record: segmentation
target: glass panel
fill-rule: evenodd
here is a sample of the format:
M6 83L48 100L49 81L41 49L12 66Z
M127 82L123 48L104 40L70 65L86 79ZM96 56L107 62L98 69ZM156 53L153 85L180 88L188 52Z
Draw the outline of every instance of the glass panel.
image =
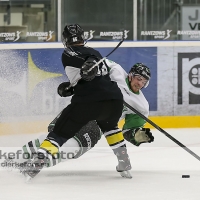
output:
M0 42L52 42L60 40L60 33L66 24L77 23L84 27L86 39L96 41L105 41L120 40L124 34L126 40L133 41L133 35L136 35L135 39L139 41L154 40L199 40L200 37L198 31L200 31L199 25L200 17L200 0L116 0L59 0L0 0ZM137 33L133 33L133 8L134 2L137 2ZM57 18L57 4L61 2L61 20ZM180 31L192 31L191 34ZM57 28L61 26L59 29L59 38L58 35ZM197 20L194 21L194 16L197 16ZM193 18L187 18L191 15Z
M77 23L81 25L85 31L85 35L86 39L91 40L99 41L104 40L117 40L122 38L123 33L127 40L133 40L133 0L80 0L66 0L62 1L63 5L63 9L62 30L66 24Z
M200 31L200 0L161 0L163 1L157 0L137 0L138 13L137 17L138 29L137 36L137 40L200 40L200 33L197 31ZM190 32L183 32L188 31Z
M56 33L56 1L46 0L28 0L30 1L24 0L7 0L1 1L0 2L0 42L47 42L45 41L51 42L56 41L57 36Z
M176 39L177 21L178 13L176 1L174 0L150 0L152 1L146 0L138 0L138 11L139 9L138 16L138 40L174 40Z

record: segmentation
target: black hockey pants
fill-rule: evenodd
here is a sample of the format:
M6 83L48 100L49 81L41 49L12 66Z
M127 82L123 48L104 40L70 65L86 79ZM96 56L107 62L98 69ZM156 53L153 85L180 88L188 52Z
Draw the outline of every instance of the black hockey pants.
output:
M123 107L123 101L121 100L106 100L104 101L95 102L83 103L72 103L64 109L61 115L58 119L53 130L55 134L64 138L67 140L71 138L85 125L90 121L95 120L103 132L112 130L116 128L119 120L121 116Z

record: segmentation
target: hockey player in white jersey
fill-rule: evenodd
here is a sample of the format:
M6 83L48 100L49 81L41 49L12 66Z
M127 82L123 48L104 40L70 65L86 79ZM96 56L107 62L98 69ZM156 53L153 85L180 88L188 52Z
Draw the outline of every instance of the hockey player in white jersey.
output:
M110 69L109 73L112 81L115 81L122 92L124 101L133 107L145 116L148 117L149 113L149 105L146 99L141 90L143 88L147 87L149 83L151 75L148 67L141 63L136 63L130 70L128 74L125 71L120 65L110 60L106 60L105 63ZM48 166L53 166L62 161L65 161L72 158L78 158L90 149L95 146L95 145L101 137L101 131L95 121L91 121L80 130L74 137L70 139L61 147L60 151L64 152L62 159L58 159L51 162ZM154 141L154 138L149 128L143 128L146 122L146 121L125 106L122 113L121 119L124 119L123 132L124 138L129 142L136 146L138 146L143 143L150 143ZM46 136L46 133L40 137L36 139L29 142L23 146L22 151L30 158L32 154L34 154L40 146ZM66 93L65 88L66 83L62 83L58 88L58 92L60 96L67 97ZM13 159L6 162L17 162L19 163L26 162L26 159ZM53 130L55 122L59 117L52 121L48 127L49 131ZM120 174L123 176L128 176L125 174Z
M128 75L121 66L113 62L114 61L107 60L107 63L109 63L109 67L111 68L110 73L111 80L117 82L118 86L121 90L125 102L138 111L146 117L150 116L149 115L149 105L146 99L141 90L142 88L146 88L148 86L151 75L148 67L141 63L136 63L131 69ZM149 128L142 128L146 122L146 121L125 106L124 107L121 118L125 120L125 125L124 123L123 130L124 138L138 147L141 143L148 142L152 142L154 138L151 133Z

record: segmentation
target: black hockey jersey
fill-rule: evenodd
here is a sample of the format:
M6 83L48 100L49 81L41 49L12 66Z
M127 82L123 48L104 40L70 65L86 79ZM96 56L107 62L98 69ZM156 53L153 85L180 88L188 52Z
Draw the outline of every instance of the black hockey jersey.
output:
M100 65L100 67L98 67L98 72L94 79L90 81L80 80L78 81L74 87L74 94L71 101L74 102L90 102L106 100L111 99L118 99L123 100L123 97L121 92L116 83L117 82L112 82L109 76L108 68L105 64L105 63ZM62 55L62 62L65 69L65 71L69 79L70 83L75 83L78 78L80 78L80 70L83 64L87 59L89 57L96 57L100 59L102 58L101 54L99 52L92 48L84 46L72 46L65 49Z

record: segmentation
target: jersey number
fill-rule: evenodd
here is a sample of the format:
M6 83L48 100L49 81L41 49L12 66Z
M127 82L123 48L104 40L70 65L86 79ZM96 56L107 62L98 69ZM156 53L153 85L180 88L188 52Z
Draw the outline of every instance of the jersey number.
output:
M77 41L77 37L74 37L73 40L73 42L76 42Z

